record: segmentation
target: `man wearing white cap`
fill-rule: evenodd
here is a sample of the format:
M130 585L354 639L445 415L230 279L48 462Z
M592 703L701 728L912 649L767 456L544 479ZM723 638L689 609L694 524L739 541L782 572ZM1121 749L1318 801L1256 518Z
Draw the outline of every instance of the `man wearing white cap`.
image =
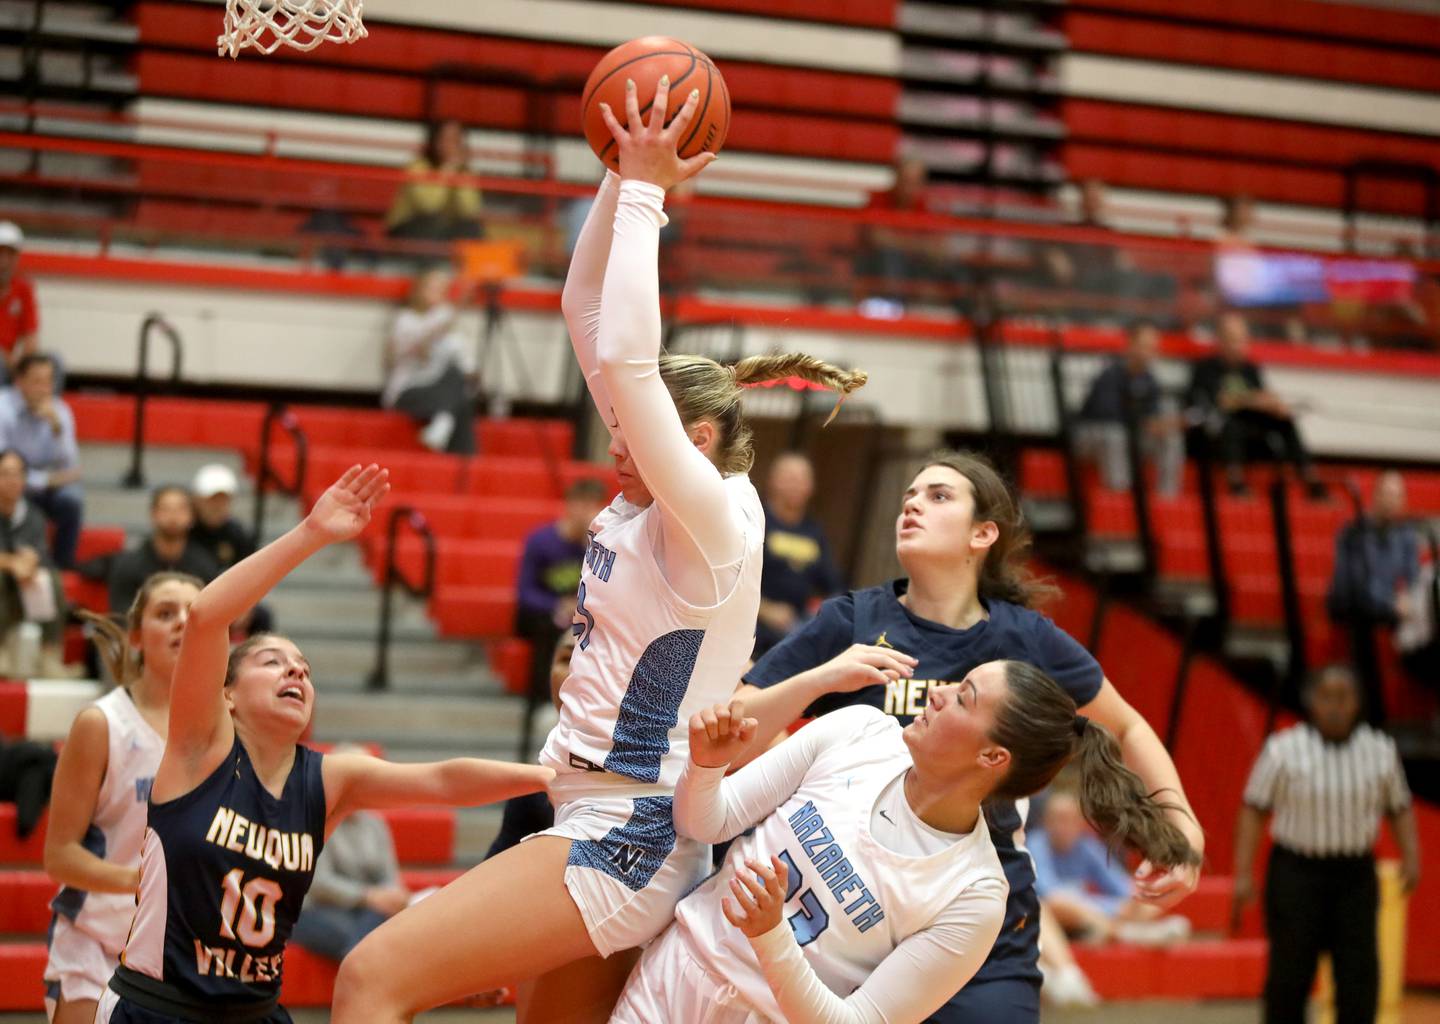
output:
M0 349L4 349L6 378L10 376L9 371L20 358L37 350L38 315L32 283L17 272L24 236L20 228L12 222L0 220Z
M233 502L238 489L237 475L226 465L216 463L203 466L197 473L192 485L194 519L189 536L190 541L208 551L222 571L256 551L254 535L233 517ZM269 632L274 624L272 612L263 604L255 607L246 621L239 624L241 633Z

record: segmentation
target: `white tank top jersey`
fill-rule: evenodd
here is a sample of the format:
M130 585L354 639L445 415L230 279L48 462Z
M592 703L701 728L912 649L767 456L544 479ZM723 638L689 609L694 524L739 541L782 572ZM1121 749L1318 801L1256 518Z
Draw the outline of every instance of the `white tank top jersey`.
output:
M969 894L984 893L980 902L993 905L994 924L998 925L1008 887L987 827L935 844L933 854L909 855L892 850L876 838L870 826L883 793L914 763L896 721L875 709L858 707L835 711L821 720L827 728L841 728L849 742L829 743L807 769L795 793L749 832L736 839L725 866L678 904L676 918L694 957L714 976L726 978L766 1020L785 1020L747 937L724 918L720 900L729 894L735 865L750 857L764 863L779 855L789 869L786 915L806 961L831 992L843 997L857 990L902 940L932 925L937 917Z
M560 717L543 750L539 761L558 772L551 792L569 799L591 788L603 792L608 777L594 773L597 768L640 785L672 790L688 757L688 718L698 710L731 699L753 648L764 537L764 514L758 494L746 475L726 477L723 490L745 539L740 563L715 570L722 581L734 571L734 580L716 605L694 606L677 595L666 580L655 553L662 539L658 506L639 508L619 496L592 521L572 629L577 638L568 676L560 692Z
M81 843L87 850L114 864L138 867L146 825L149 793L164 750L164 740L144 719L125 688L117 688L93 703L106 716L108 731L108 760L92 821ZM76 928L96 939L108 955L118 958L136 910L135 894L88 892L64 886L50 904L55 913L70 920Z

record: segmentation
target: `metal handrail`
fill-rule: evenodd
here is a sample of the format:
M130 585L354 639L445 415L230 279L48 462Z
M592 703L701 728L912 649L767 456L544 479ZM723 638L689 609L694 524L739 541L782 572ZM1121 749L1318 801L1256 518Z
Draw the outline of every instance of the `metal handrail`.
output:
M143 467L145 411L150 391L150 378L148 374L150 339L157 329L170 345L171 351L170 384L178 383L182 372L182 340L177 330L160 313L150 313L143 321L139 333L135 393L135 408L131 464L122 481L123 486L136 489L146 485Z
M1065 354L1064 331L1060 321L1052 321L1049 370L1057 423L1057 434L1062 453L1068 498L1071 508L1071 535L1081 539L1087 534L1088 510L1085 500L1082 474L1075 450L1073 421L1064 387L1064 360Z
M377 634L376 663L366 684L370 690L385 690L390 684L389 656L392 637L392 605L395 586L399 584L413 599L426 600L433 594L436 580L437 550L436 538L423 513L411 506L398 506L391 511L387 529L386 556ZM421 539L424 549L424 572L422 581L418 584L408 580L400 570L397 560L398 548L397 539L401 525L406 526Z
M297 498L301 496L308 469L308 439L296 416L281 403L272 403L267 411L260 429L259 459L256 475L256 494L253 518L253 529L257 544L264 544L266 495L272 484L280 492ZM271 461L271 440L273 428L277 424L290 436L295 454L293 481L288 483L280 478Z

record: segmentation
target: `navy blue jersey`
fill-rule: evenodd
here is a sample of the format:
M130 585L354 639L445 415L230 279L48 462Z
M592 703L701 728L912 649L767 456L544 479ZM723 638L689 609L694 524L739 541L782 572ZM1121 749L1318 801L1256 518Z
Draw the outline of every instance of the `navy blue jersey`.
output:
M238 736L225 760L197 788L167 803L151 803L142 854L138 910L111 987L128 1001L182 1020L261 1020L274 1009L280 988L284 950L312 877L323 844L326 816L321 754L297 745L295 760L279 800L263 787Z
M914 677L849 693L827 694L807 710L814 716L850 704L872 704L906 724L923 712L930 683L957 682L982 663L1004 659L1027 661L1048 673L1082 706L1094 699L1101 689L1104 674L1092 655L1044 615L1004 601L985 601L988 618L960 631L915 616L898 601L909 581L897 580L827 600L812 621L798 629L756 663L743 680L762 689L829 660L856 643L891 647L918 660ZM1034 890L1035 874L1028 854L1017 846L1016 835L1024 821L1012 801L987 801L984 813L1010 887L1005 923L988 959L975 976L977 980L1011 978L1038 981L1038 900Z

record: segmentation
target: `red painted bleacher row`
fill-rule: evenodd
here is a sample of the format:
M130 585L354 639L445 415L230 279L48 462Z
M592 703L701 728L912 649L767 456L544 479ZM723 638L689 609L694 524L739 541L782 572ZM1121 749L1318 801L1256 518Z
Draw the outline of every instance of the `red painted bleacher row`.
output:
M1135 15L1213 23L1312 37L1326 37L1346 41L1364 40L1376 43L1392 43L1409 48L1440 52L1440 34L1435 33L1435 17L1362 1L1328 2L1318 11L1313 0L1109 0L1087 0L1085 8Z
M1217 495L1223 559L1230 590L1230 613L1237 626L1279 629L1285 621L1271 506L1268 491L1270 472L1259 468L1250 473L1252 496ZM1290 523L1297 585L1306 638L1306 660L1313 666L1342 656L1346 639L1331 625L1324 600L1333 570L1336 534L1355 514L1350 500L1337 494L1333 500L1315 503L1291 486ZM1187 466L1186 485L1176 498L1152 500L1151 520L1155 531L1156 555L1160 577L1177 581L1203 581L1209 577L1202 514L1193 465ZM1097 538L1126 538L1135 536L1134 504L1129 493L1105 490L1090 470L1085 471L1087 530ZM1036 497L1058 498L1066 496L1063 461L1057 452L1030 450L1022 459L1021 478L1024 492ZM1440 515L1440 472L1408 471L1405 475L1410 509L1414 515ZM1407 684L1398 672L1386 671L1386 706L1402 716L1427 712L1425 694ZM1359 467L1327 474L1351 481L1368 499L1378 470Z
M1430 92L1440 91L1440 51L1418 52L1408 49L1413 40L1375 44L1271 32L1233 25L1217 27L1180 21L1167 9L1163 20L1140 16L1068 10L1063 25L1072 51L1187 65L1196 65ZM1427 18L1429 39L1440 33L1440 18Z
M437 580L428 610L444 636L490 639L493 667L511 689L522 689L529 657L525 642L513 638L515 580L523 538L529 531L557 516L564 487L581 478L598 478L613 490L617 486L611 469L568 459L573 433L566 422L534 420L482 420L479 425L480 457L466 458L423 451L417 443L415 424L403 415L381 411L293 405L289 410L311 444L301 494L307 504L356 461L376 460L391 470L390 508L409 507L424 516L437 541ZM260 429L267 409L263 403L157 399L147 406L146 437L148 443L230 448L243 452L252 473L257 469ZM132 398L79 394L70 399L81 441L127 441L134 427ZM377 584L383 580L387 560L389 515L381 514L359 540ZM424 561L423 542L408 532L401 532L397 547L398 565L408 580L420 582ZM104 587L67 573L67 592L74 603L95 610L106 610ZM81 559L117 549L125 542L122 530L88 530L82 548ZM287 437L275 431L272 463L281 480L293 480L297 455Z
M579 89L605 49L550 42L478 36L456 31L392 25L372 34L363 47L335 48L328 54L276 54L272 60L236 62L224 75L213 75L214 18L205 7L144 1L135 8L142 39L136 67L142 95L419 121L429 114L457 118L475 127L522 132L542 131L531 90L524 85L444 83L436 90L433 107L426 108L427 85L437 64L483 68L496 79L507 75L556 85L552 130L565 135L579 134ZM722 68L736 108L745 114L733 120L727 148L888 164L901 135L894 119L900 84L893 78L727 60ZM162 46L189 52L167 52Z

